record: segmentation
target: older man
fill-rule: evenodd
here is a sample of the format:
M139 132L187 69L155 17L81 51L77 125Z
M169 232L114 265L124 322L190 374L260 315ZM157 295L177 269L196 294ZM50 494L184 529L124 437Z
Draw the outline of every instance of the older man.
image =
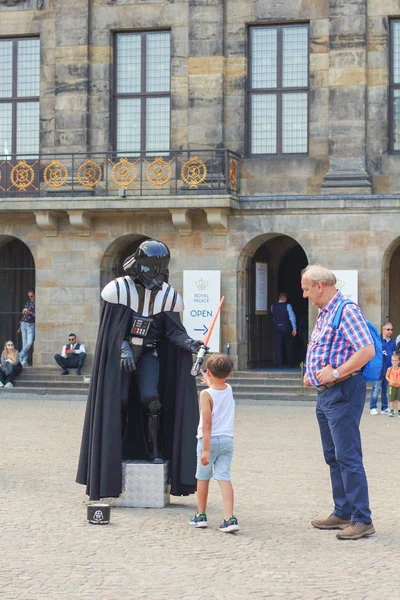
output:
M377 415L378 413L377 405L379 392L381 392L381 414L390 414L390 411L388 407L388 382L386 379L386 370L392 366L391 360L392 356L396 349L396 342L392 339L393 329L393 325L389 322L385 322L382 328L381 340L383 353L383 366L381 376L379 380L374 382L371 389L370 406L370 415Z
M368 486L363 464L359 426L366 399L366 385L360 370L375 354L373 341L365 320L358 306L354 304L347 304L343 309L339 327L333 331L332 325L336 312L345 298L336 287L336 278L331 271L318 265L310 265L302 273L301 283L304 297L320 309L307 351L304 385L315 386L318 392L316 413L319 425L325 461L329 464L334 504L334 511L328 518L312 520L312 525L319 529L341 529L336 538L355 540L375 533L369 506Z

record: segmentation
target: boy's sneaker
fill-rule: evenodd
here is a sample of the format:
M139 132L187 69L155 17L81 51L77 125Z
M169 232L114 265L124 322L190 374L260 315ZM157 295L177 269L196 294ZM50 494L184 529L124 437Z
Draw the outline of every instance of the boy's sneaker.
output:
M234 532L239 531L239 527L237 518L234 516L227 520L225 518L224 521L220 526L220 531L225 532Z
M189 524L195 527L200 528L207 528L208 526L207 517L206 513L202 513L196 512L194 516L190 519Z
M394 417L395 416L394 411L395 410L391 410L389 414L390 417Z

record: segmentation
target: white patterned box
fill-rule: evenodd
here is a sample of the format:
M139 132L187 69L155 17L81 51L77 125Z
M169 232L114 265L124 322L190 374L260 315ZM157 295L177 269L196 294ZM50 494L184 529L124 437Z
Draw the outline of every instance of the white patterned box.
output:
M117 498L106 498L101 500L115 507L150 508L162 508L169 504L170 500L170 487L168 483L168 478L169 462L162 464L155 464L145 461L131 460L122 462L122 494Z

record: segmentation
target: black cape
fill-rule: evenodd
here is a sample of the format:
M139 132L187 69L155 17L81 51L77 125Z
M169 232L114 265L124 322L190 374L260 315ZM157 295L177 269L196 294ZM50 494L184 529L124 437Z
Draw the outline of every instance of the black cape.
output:
M86 492L91 500L109 497L118 497L122 491L122 459L143 458L143 438L141 424L141 412L139 400L133 397L127 429L124 436L124 451L121 442L121 410L120 389L121 385L120 350L132 312L129 307L105 302L102 313L95 354L82 437L81 448L76 481L86 486ZM196 435L199 413L195 378L190 373L192 362L192 354L161 337L159 350L160 364L159 393L163 407L162 428L164 458L170 461L170 474L171 494L179 496L194 493L196 486ZM177 313L164 313L182 332L186 332ZM129 391L134 395L134 389Z

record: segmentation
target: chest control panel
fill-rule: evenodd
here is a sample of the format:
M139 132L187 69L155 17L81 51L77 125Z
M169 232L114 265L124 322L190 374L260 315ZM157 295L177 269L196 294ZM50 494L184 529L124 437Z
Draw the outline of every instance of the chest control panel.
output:
M134 317L131 330L131 335L135 337L145 338L148 334L150 326L154 318L148 317L150 318L142 317Z

